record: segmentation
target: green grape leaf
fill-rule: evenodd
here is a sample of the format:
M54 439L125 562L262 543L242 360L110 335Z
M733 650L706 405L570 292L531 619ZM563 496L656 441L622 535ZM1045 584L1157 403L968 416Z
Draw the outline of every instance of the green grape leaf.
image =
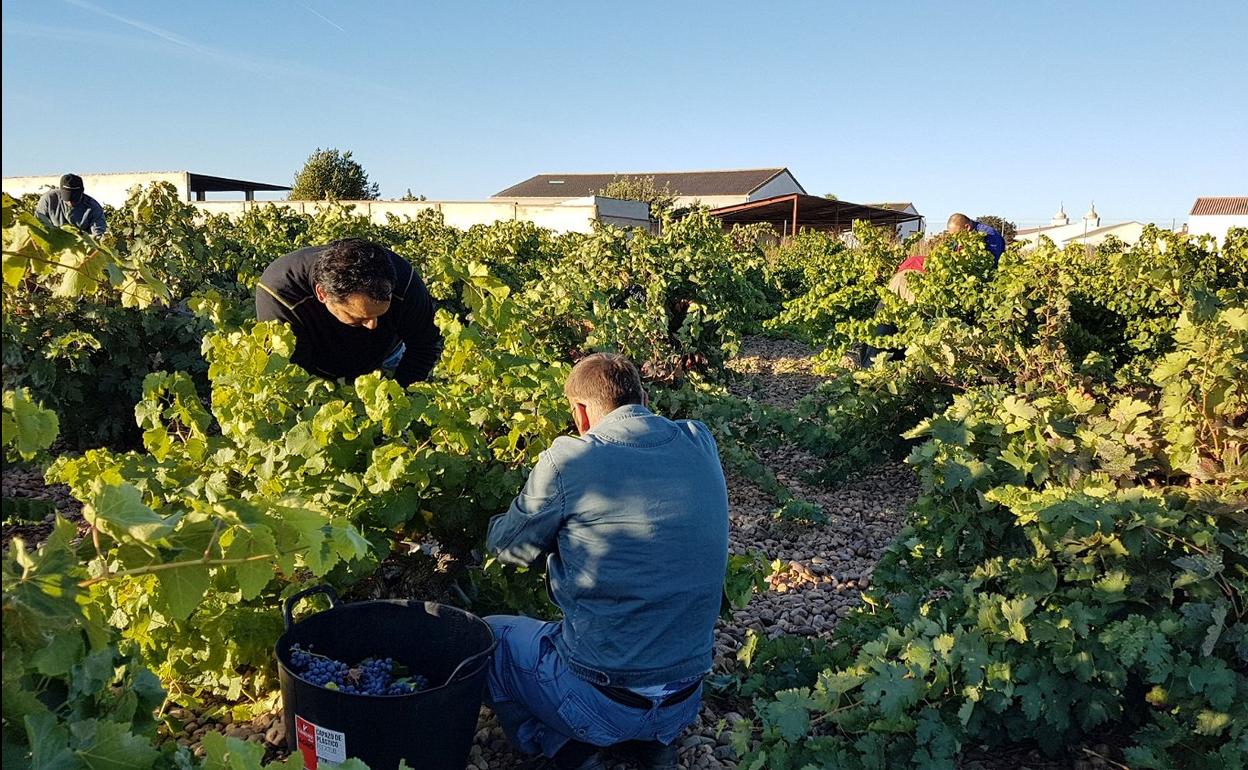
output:
M1019 599L1002 601L1000 606L1003 615L1008 625L1008 631L1011 638L1020 643L1028 640L1027 630L1023 621L1036 609L1036 603L1030 596Z
M0 441L6 449L11 446L22 458L30 459L51 446L59 431L59 419L53 411L43 408L32 400L28 391L24 389L6 390L3 394L3 414L0 420Z
M36 651L31 657L31 663L38 672L47 676L60 676L68 673L82 657L85 650L82 635L75 632L66 632L52 636L47 645Z
M775 700L764 707L764 715L768 722L776 727L785 740L795 742L807 734L810 728L810 710L815 707L815 703L809 696L807 689L779 691L775 695Z
M863 685L863 695L870 702L878 704L882 712L887 716L900 716L904 709L916 703L924 690L923 681L910 677L906 667L890 664L867 680Z
M272 532L264 527L255 527L250 529L236 528L232 533L232 539L225 553L226 559L242 559L268 555L272 556L273 560L264 559L245 562L231 566L245 602L255 599L275 576L274 561L277 555L277 548Z
M1202 710L1197 715L1195 730L1198 734L1210 736L1218 735L1230 725L1231 721L1231 716L1226 713L1207 710Z
M119 541L129 538L144 544L153 543L168 535L173 526L143 502L142 493L133 484L127 483L116 485L97 483L90 494L88 505L84 506L84 517L101 531Z
M80 763L69 748L69 731L61 725L52 713L45 711L40 713L26 715L24 719L26 735L30 750L31 768L41 770L78 770ZM9 704L6 703L6 713Z
M146 737L133 734L125 724L100 720L87 720L71 724L71 730L80 746L73 752L88 770L147 770L152 767L161 754Z
M188 619L202 601L209 588L210 582L208 568L200 564L191 563L183 566L161 570L156 573L159 587L157 597L160 603L173 619L182 620Z

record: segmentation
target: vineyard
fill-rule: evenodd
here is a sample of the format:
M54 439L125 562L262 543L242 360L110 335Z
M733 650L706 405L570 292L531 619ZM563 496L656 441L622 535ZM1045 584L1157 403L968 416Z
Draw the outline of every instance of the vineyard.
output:
M3 197L3 437L6 465L34 469L74 499L61 507L4 491L3 754L16 768L298 768L277 746L209 731L179 742L189 718L242 723L277 709L274 643L282 629L282 599L324 582L349 599L397 596L446 600L479 615L502 611L553 617L540 574L498 565L482 553L488 518L506 509L540 452L570 428L562 386L572 363L590 351L616 350L638 363L656 412L710 425L729 475L769 512L734 532L715 667L706 688L716 766L775 770L962 767L969 757L1025 750L1061 766L1226 769L1248 767L1248 232L1234 229L1223 245L1150 228L1138 245L1008 250L998 265L973 234L935 245L907 303L885 287L914 245L857 227L853 245L813 232L764 248L757 229L725 230L703 211L664 224L661 235L613 229L561 236L519 221L455 230L433 213L378 225L335 205L312 217L269 206L234 219L198 214L167 186L152 185L109 214L110 233L101 240L41 224L30 201ZM411 261L437 301L444 350L432 380L404 388L378 373L332 383L293 366L290 329L254 320L254 283L269 261L294 249L350 236L379 241ZM756 608L814 564L858 564L838 577L854 597L780 629ZM815 352L788 396L751 378L742 347L786 345ZM848 519L828 501L890 496L905 488L896 523ZM829 544L806 559L777 559L766 540ZM842 355L859 341L889 352L867 368L845 368Z

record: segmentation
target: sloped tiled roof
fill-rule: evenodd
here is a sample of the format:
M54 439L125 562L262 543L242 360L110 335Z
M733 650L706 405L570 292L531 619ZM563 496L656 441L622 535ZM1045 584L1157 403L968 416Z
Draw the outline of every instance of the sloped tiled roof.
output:
M657 188L669 187L676 195L690 196L747 195L788 169L778 168L714 171L570 174L539 174L495 194L495 198L553 197L581 197L595 194L616 179L653 177Z
M904 211L909 207L913 206L912 202L894 202L872 203L864 204L872 207L892 210L897 211Z
M1199 197L1195 202L1189 215L1248 215L1248 197Z

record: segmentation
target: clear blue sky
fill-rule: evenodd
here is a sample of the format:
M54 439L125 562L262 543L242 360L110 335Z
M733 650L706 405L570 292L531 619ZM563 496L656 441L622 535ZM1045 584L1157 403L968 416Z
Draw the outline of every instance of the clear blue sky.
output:
M286 184L316 146L351 149L387 198L409 189L433 199L481 199L537 172L640 171L788 166L811 194L833 193L850 201L911 200L935 223L956 210L1004 215L1025 225L1048 219L1060 201L1078 218L1093 199L1105 220L1184 220L1195 196L1248 194L1248 2L1076 2L916 3L782 2L347 2L340 0L180 3L95 0L3 0L3 174L12 175L82 171L186 170Z

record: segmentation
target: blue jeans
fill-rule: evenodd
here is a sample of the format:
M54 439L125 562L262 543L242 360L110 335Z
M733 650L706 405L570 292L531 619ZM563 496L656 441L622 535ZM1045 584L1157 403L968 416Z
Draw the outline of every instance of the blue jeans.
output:
M381 365L381 369L389 371L395 370L404 356L406 348L406 343L401 341L398 345L383 361Z
M664 707L655 703L648 709L627 706L611 700L593 686L570 672L555 649L553 637L560 633L560 624L519 616L486 616L499 642L488 677L487 699L512 745L522 752L551 757L571 739L603 747L631 740L654 741L669 744L698 716L701 703L700 692L679 703Z

